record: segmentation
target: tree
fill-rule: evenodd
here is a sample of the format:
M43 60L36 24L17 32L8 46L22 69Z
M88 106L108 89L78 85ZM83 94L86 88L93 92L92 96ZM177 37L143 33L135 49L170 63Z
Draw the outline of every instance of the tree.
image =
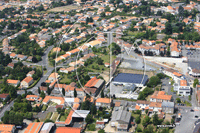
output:
M143 131L143 133L153 133L154 127L152 125L148 125L147 128L146 127Z
M60 107L58 109L57 107L57 112L60 114L62 110Z
M37 63L38 61L36 57L34 56L33 55L32 61L33 63Z
M170 23L168 22L166 22L165 27L165 34L170 35L172 34L172 27Z
M147 109L146 109L145 112L147 115L149 110Z
M109 49L111 46L112 54L113 55L117 55L121 53L121 47L115 43L111 43L109 46Z
M104 18L105 16L106 18L105 12L102 12L100 15L100 17Z
M40 95L40 98L41 96L43 100L45 98L45 94L43 90Z
M161 73L159 73L155 76L157 76L161 79L163 79L165 76L165 74Z
M190 0L186 0L186 4L190 4Z
M95 131L96 127L95 129L95 124L89 124L88 126L88 130L91 131Z
M181 99L180 98L176 98L177 103L181 103Z
M90 109L91 114L94 115L96 114L97 110L95 104L92 104L91 108Z
M180 5L178 10L179 14L179 18L180 16L182 21L184 14L184 8Z
M75 88L74 89L74 97L77 97L77 92Z
M40 88L38 86L38 94L42 93L41 92Z
M105 133L104 129L101 129L97 132L100 133Z
M90 114L88 114L85 120L87 124L91 124L93 121L92 115Z
M104 93L102 89L101 94L101 98L104 98Z
M166 52L167 57L170 57L170 46L168 46L167 49L167 54Z
M199 81L196 77L194 80L193 87L194 88L197 86L195 85L199 85Z
M146 85L149 87L154 87L158 85L161 81L159 77L157 76L152 76L149 80L148 84Z
M142 116L138 116L139 117L136 117L135 121L138 125L139 123L140 125L141 119L140 117Z
M62 93L64 97L65 95L65 90L66 89L62 88Z
M51 93L51 89L50 91L49 87L47 87L47 94L50 95Z
M153 123L156 127L159 123L159 119L157 113L155 113L153 117Z
M9 124L9 111L6 111L4 114L4 115L1 119L4 124Z
M145 116L144 121L143 119L142 124L145 128L150 122L150 117L149 116Z

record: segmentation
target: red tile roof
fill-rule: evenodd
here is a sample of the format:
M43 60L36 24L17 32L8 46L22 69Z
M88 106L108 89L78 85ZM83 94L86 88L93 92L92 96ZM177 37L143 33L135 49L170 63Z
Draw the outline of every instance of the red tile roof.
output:
M85 84L85 87L94 87L99 80L100 79L98 79L95 77L91 79Z
M81 133L81 128L67 127L59 127L56 129L56 133Z

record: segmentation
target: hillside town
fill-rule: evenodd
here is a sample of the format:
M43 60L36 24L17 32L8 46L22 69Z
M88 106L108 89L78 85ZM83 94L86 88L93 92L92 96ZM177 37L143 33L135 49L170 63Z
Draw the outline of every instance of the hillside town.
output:
M130 133L200 133L200 26L200 1L180 0L0 0L0 133Z

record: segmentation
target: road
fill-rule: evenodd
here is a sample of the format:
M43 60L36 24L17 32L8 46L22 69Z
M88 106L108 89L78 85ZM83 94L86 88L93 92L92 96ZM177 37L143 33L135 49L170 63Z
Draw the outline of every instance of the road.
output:
M31 91L32 93L37 94L37 90L39 86L40 87L42 82L45 82L48 77L52 72L54 69L54 67L50 66L48 62L48 54L51 50L53 47L54 46L49 46L45 51L43 56L42 57L42 61L41 61L37 63L32 64L34 63L28 63L24 61L23 64L26 65L37 65L41 66L46 67L47 71L47 73L41 77L41 78L36 85L32 88L31 88L28 90L26 91ZM22 90L18 91L18 94L24 94L24 91L20 91Z
M0 122L1 120L1 119L4 115L5 112L10 110L10 106L11 108L14 104L14 99L13 101L6 105L4 107L1 111L0 114Z

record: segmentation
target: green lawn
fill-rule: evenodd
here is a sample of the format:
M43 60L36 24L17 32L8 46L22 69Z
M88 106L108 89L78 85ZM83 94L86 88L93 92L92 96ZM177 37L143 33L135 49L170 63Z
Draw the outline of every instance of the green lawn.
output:
M186 106L192 106L192 104L186 101L185 102Z
M72 80L68 78L67 75L68 74L64 74L61 78L60 82L63 83L70 83L71 81Z
M66 119L66 117L64 116L60 116L59 121L65 121Z
M47 107L47 105L43 105L42 110L42 111L46 111Z
M55 122L57 119L59 114L57 113L59 112L54 112L52 117L51 120Z
M47 70L44 70L43 72L44 76L47 72Z
M141 121L139 125L138 123L139 128L140 126L143 131L144 128L142 124L143 119L144 121L144 116L146 115L141 115Z
M139 33L136 31L132 32L134 31L128 31L128 36L135 36L135 35Z
M97 54L104 62L105 63L110 63L110 54L105 55L101 54ZM116 56L112 56L112 62L115 58L116 60Z

